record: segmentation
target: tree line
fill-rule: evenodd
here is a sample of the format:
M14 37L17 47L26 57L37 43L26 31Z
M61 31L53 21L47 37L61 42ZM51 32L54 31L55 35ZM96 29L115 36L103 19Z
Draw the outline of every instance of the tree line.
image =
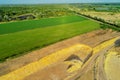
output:
M103 29L107 29L108 28L118 31L120 31L120 26L116 24L107 22L103 19L95 17L92 17L92 16L79 13L80 12L72 11L76 14L81 15L95 20L98 21L102 22L101 24L100 22L100 27Z
M52 17L61 16L70 15L71 13L72 12L67 9L62 5L31 5L23 6L25 5L20 5L18 6L0 6L0 22L6 22L15 20L19 20L32 19L38 19Z

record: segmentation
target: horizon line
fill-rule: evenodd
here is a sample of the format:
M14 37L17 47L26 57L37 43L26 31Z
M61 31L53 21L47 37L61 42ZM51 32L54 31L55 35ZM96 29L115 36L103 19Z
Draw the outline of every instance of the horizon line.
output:
M1 5L33 5L46 4L93 4L97 3L100 4L98 3L102 4L100 3L104 4L108 3L109 4L113 3L116 4L120 4L120 2L79 2L81 3L75 2L77 3L17 3L13 4L15 3L11 4L0 4Z

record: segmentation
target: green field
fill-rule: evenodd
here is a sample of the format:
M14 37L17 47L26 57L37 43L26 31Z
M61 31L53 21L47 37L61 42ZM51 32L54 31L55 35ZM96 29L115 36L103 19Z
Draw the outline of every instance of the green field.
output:
M7 59L8 58L15 57L33 50L41 48L51 44L65 39L70 38L74 36L82 34L90 31L95 30L100 28L100 24L96 22L89 20L79 16L70 16L68 17L54 18L38 20L18 22L8 23L4 24L0 24L0 30L3 29L0 36L0 61L3 61ZM42 22L44 23L39 23ZM59 22L60 21L62 22ZM55 23L52 23L53 22ZM36 29L33 29L34 28ZM13 33L14 32L16 33ZM2 35L3 34L5 35Z
M70 23L75 22L86 20L85 18L76 16L66 16L64 17L50 18L43 19L39 20L33 20L29 21L31 20L27 21L13 22L4 24L0 24L0 34L5 34L21 31L28 30L38 28L42 28L46 27L51 26L62 24Z

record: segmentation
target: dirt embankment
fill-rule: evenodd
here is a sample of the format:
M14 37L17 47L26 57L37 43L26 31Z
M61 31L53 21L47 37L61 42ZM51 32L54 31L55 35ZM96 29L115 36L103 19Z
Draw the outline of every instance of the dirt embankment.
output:
M112 38L116 37L120 35L120 33L115 32L107 30L98 30L96 31L91 32L78 36L74 37L70 39L65 40L54 44L47 47L43 48L42 49L31 52L30 53L15 59L9 60L3 63L0 63L0 73L1 77L2 75L10 72L17 69L30 63L33 62L37 61L46 56L51 54L52 53L57 51L71 46L76 44L80 44L79 43L87 45L93 48L94 47L101 43L102 42ZM55 69L56 72L54 73L59 73L59 69L58 71ZM60 75L61 74L64 72L60 71ZM55 77L53 74L52 77ZM60 66L57 68L61 68ZM52 71L53 67L52 69L49 70ZM56 66L58 66L57 64ZM69 67L71 67L70 65ZM64 74L63 76L65 76Z

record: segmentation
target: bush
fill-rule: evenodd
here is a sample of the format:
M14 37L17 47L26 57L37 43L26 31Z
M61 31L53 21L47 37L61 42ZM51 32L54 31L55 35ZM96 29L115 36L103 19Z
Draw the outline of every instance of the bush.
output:
M111 29L116 31L120 31L120 28L118 27L117 27L103 23L101 23L100 26L100 28L105 29Z

